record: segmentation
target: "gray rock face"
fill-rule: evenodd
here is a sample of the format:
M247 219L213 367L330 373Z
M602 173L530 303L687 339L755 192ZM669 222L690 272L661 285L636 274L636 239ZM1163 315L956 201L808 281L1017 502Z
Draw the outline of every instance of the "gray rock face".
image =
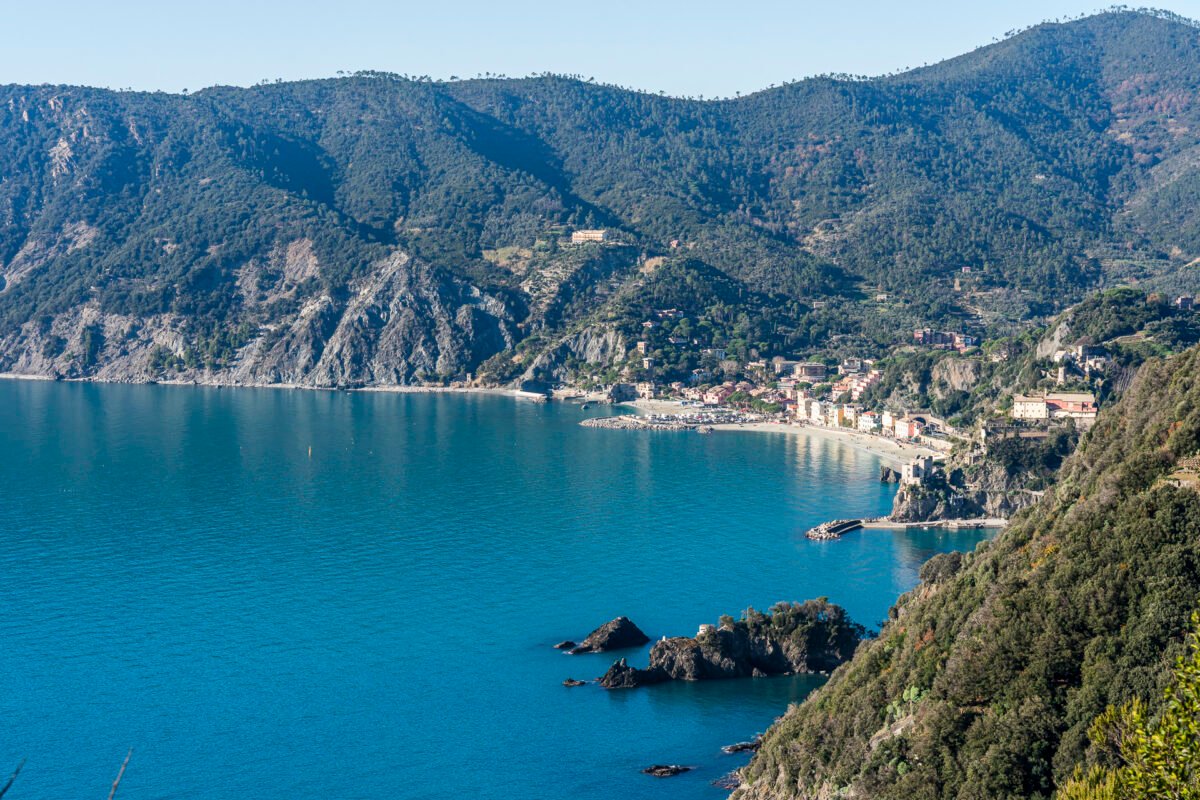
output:
M623 359L628 349L623 336L615 330L603 328L587 328L563 337L556 345L537 356L519 380L552 384L560 382L569 376L568 363L574 359L590 365L607 367Z
M231 362L216 366L184 361L197 350L185 318L171 313L141 318L102 313L97 302L74 308L51 320L26 323L17 334L0 339L0 370L32 375L128 382L171 380L211 384L285 384L319 387L355 385L401 385L466 374L491 355L514 345L517 337L513 311L504 300L396 250L351 287L350 297L342 299L323 294L293 297L295 309L267 321ZM164 368L163 358L177 362Z
M578 645L567 651L572 654L599 652L636 647L640 646L650 641L648 637L627 617L621 616L599 627L590 634Z
M948 358L937 362L933 367L930 374L931 391L940 398L946 396L949 392L968 391L980 380L981 363L978 359L960 358Z

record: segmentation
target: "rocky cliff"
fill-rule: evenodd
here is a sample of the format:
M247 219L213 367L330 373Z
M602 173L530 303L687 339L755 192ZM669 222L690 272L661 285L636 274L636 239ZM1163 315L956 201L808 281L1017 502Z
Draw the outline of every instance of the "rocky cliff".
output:
M343 295L317 291L307 295L292 287L290 304L277 304L269 322L246 332L230 358L213 359L185 314L167 313L144 316L104 313L99 303L87 302L54 316L25 323L16 332L0 339L0 372L68 378L87 377L107 381L134 382L173 380L212 384L283 384L318 387L408 384L464 375L492 354L513 346L517 335L515 316L519 311L508 297L488 292L397 251L378 262Z
M1026 475L1009 475L1001 465L986 462L976 465L967 472L954 466L953 460L948 466L949 478L944 474L924 484L901 486L894 498L890 518L898 522L929 522L943 520L984 518L1008 519L1021 510L1037 502L1043 492L1029 487L1033 477Z
M1034 438L1014 436L992 439L985 452L977 447L962 447L951 453L935 473L920 484L901 486L894 498L891 518L900 522L915 522L986 517L1007 519L1039 501L1048 487L1053 484L1057 470L1079 441L1080 432L1069 424L1041 432Z

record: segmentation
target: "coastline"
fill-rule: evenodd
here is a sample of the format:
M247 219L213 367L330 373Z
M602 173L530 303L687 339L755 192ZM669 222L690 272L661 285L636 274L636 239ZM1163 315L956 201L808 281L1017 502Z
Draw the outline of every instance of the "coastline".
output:
M715 431L741 431L799 435L834 441L853 449L873 455L892 465L902 465L921 455L942 455L934 450L920 445L888 439L847 430L786 423L759 422L739 424L721 424L712 426Z
M510 397L545 402L547 396L543 394L499 387L451 387L410 385L412 386L382 386L369 386L352 389L349 391L368 393L400 393L423 394L478 394Z
M408 393L440 393L481 394L531 400L544 401L545 395L500 387L457 387L414 385L389 385L367 386L342 389L337 387L289 383L255 383L185 380L127 381L107 380L91 377L81 378L56 378L51 376L5 372L0 374L0 380L106 384L119 385L150 385L244 389L258 389L324 391Z
M0 374L0 380L44 381L54 381L55 379L49 376L24 374L18 373L5 372Z
M861 529L903 530L924 528L958 530L967 529L1001 529L1008 525L1008 520L1001 518L986 518L935 520L923 522L899 522L884 518L877 520L862 520Z
M777 433L815 437L838 442L847 447L876 456L892 466L901 466L919 456L944 456L941 452L925 446L871 435L848 429L839 429L779 422L753 422L755 423L717 424L711 426L714 431ZM663 415L685 413L690 409L677 400L639 399L619 404L634 408L638 416L657 414Z

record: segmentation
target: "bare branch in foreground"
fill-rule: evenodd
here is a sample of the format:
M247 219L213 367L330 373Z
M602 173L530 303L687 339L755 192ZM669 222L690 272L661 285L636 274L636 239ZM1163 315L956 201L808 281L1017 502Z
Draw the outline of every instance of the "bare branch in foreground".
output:
M108 799L109 800L113 800L119 785L130 759L132 752L132 748L130 748L112 785Z
M25 764L26 759L22 759L8 780L0 790L0 798L10 789L21 770Z

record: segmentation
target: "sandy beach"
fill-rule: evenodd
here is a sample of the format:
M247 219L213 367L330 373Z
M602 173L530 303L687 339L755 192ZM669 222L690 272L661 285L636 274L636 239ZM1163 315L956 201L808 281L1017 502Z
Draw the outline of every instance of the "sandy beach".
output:
M941 456L938 451L924 446L870 435L847 429L836 429L816 426L771 422L713 425L714 431L759 432L798 435L835 440L855 449L875 455L893 465L901 465L920 455ZM684 414L695 409L676 400L657 400L640 399L624 404L636 408L638 415L661 414Z
M763 422L713 426L715 431L746 431L807 436L838 441L847 446L876 456L893 465L901 465L920 455L939 456L939 452L920 445L888 439L847 430L782 423Z

